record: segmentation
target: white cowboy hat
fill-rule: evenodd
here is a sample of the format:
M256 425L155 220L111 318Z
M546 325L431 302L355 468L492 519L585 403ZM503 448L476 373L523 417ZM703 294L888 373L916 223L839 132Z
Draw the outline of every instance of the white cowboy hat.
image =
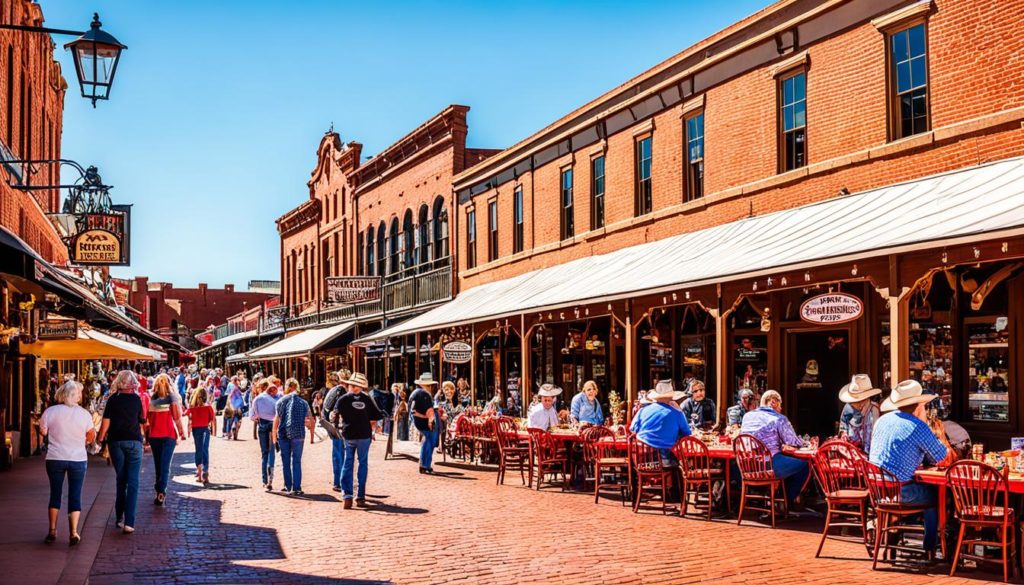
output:
M924 394L922 386L915 380L905 380L900 382L893 389L889 397L884 400L881 406L882 411L890 411L895 410L901 407L921 403L928 403L937 396L930 394Z
M356 386L364 389L368 388L368 383L367 379L364 374L356 372L355 371L347 380L343 380L342 383L351 386Z
M662 380L657 383L655 389L648 391L646 398L650 401L677 401L682 400L687 396L684 392L674 390L674 386L671 380Z
M805 367L806 374L811 375L815 375L815 376L819 374L819 368L818 363L815 359L810 359L806 364L806 369Z
M537 394L542 397L552 397L557 396L561 394L563 390L561 388L549 383L546 383L541 386Z
M842 387L839 392L839 401L846 403L854 403L881 394L882 390L874 387L868 375L862 374L856 374L852 378L850 383Z
M413 382L417 385L422 386L432 386L437 384L437 380L434 380L431 372L425 372L420 374L419 378Z

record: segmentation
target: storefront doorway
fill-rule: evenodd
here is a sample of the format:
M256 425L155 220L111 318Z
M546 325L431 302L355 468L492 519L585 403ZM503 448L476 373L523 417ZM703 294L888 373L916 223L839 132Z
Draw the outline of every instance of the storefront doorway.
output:
M818 435L823 441L828 437L835 435L842 405L838 399L839 388L850 381L850 333L848 329L816 330L791 330L787 332L788 361L786 371L786 394L784 400L790 402L786 409L798 434Z

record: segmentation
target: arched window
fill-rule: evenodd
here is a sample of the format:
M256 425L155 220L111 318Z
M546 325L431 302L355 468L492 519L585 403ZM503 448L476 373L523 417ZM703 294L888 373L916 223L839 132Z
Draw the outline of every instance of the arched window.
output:
M366 276L372 276L376 275L375 268L376 268L375 255L374 229L371 227L367 230L366 243Z
M417 246L419 255L418 264L423 265L428 264L431 260L431 244L428 206L424 204L419 210L418 227L418 239Z
M402 231L404 240L403 245L404 249L403 260L403 270L408 269L414 266L416 262L415 251L415 228L412 211L407 209L404 215Z
M433 206L434 258L438 259L443 258L448 256L449 252L448 213L444 205L444 197L438 196L435 201Z
M399 231L398 217L392 218L389 234L389 274L397 274L400 270L399 262L400 258Z
M360 276L364 274L363 252L364 248L364 237L363 232L359 231L357 235L357 245L355 263L356 274Z
M377 235L377 275L382 277L386 275L387 271L387 240L385 223L381 221L378 228Z

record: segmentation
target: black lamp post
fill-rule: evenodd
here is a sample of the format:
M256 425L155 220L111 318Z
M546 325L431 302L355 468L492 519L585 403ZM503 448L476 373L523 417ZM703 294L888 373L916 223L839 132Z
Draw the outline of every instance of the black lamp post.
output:
M64 48L72 51L76 73L81 89L82 96L91 100L95 108L97 100L108 100L111 87L122 50L128 48L111 35L102 30L98 15L94 12L94 17L89 31L85 32L32 26L0 24L0 29L76 36L80 37L66 44Z

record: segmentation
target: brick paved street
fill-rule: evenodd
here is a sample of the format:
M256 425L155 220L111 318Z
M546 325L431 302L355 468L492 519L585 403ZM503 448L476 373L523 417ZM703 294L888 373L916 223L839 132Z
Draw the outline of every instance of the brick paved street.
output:
M635 515L612 499L595 506L591 497L552 489L541 493L520 487L517 476L502 488L494 485L494 474L438 465L446 476L420 476L415 462L403 459L383 460L383 442L375 443L372 453L368 510L342 510L338 495L330 490L330 443L307 444L303 480L306 495L300 498L266 493L258 486L258 447L245 426L244 441L213 440L211 489L203 489L191 482L191 443L186 443L175 455L173 486L164 509L151 505L151 460L145 462L136 533L126 537L117 532L110 517L89 581L94 584L145 583L331 583L825 583L981 583L990 575L965 572L956 579L905 572L872 573L861 547L830 540L825 553L836 556L814 560L820 524L812 522L789 524L776 531L755 525L736 527L734 522L705 522L652 512Z

